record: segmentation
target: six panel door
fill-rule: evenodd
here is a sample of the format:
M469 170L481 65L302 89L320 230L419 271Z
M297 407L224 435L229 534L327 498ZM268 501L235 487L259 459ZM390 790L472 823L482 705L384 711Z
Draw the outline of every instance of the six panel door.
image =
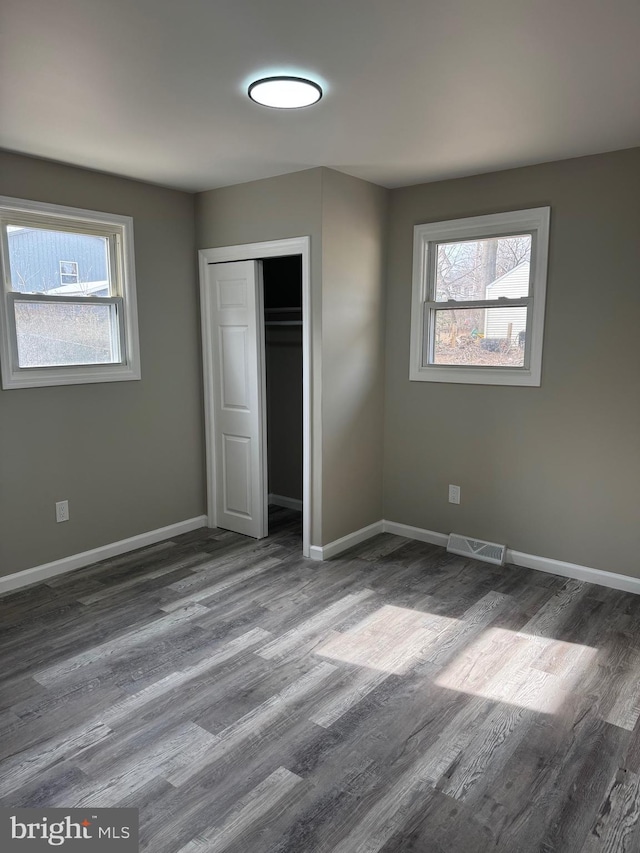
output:
M267 536L266 465L266 417L263 409L265 384L262 309L261 267L258 261L242 261L209 265L208 286L210 290L208 302L212 323L212 353L214 412L214 443L216 522L219 527L257 538Z

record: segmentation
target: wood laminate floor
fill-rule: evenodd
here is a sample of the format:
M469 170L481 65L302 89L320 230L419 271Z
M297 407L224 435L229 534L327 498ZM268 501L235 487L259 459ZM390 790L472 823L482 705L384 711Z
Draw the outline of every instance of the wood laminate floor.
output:
M301 559L299 515L286 510L273 510L270 538L257 542L223 531L201 530L5 596L2 600L2 690L0 696L0 804L10 806L135 806L140 810L141 850L157 853L338 853L592 853L640 852L640 597L516 567L495 567L447 554L441 548L384 534L323 565Z

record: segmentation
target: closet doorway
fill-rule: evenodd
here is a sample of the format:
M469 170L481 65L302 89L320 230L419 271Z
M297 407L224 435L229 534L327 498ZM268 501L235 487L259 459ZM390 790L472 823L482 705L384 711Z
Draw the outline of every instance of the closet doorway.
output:
M302 258L298 255L277 258L266 258L262 262L266 383L266 405L268 505L303 511L303 449L302 336Z
M309 557L312 483L311 434L311 318L309 237L199 251L205 405L208 508L208 524L258 538L268 535L268 504L302 511L303 555Z

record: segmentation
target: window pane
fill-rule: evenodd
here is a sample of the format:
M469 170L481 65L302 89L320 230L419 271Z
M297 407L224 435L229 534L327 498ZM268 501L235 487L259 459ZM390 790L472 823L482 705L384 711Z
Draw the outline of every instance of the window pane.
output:
M437 244L436 279L436 301L445 301L452 299L463 301L492 299L502 297L516 298L528 296L530 276L531 234Z
M66 303L53 304L49 302L25 302L15 300L16 327L18 350L18 363L20 367L38 367L89 364L116 363L120 361L118 337L115 333L116 306L111 303L103 305Z
M15 226L9 225L7 229L11 289L18 292L41 293L70 296L110 296L109 267L109 238L94 235L51 230L29 226Z
M435 327L433 364L520 367L524 367L524 361L527 311L527 307L444 309L435 311Z

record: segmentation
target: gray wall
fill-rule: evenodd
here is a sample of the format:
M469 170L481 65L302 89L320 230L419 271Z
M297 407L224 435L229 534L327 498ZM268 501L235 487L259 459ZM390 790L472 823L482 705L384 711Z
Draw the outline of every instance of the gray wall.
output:
M194 200L192 195L53 163L0 152L0 194L133 216L134 225L142 378L138 381L0 391L0 574L8 574L205 513L200 344L194 240ZM54 502L69 499L70 522L56 524Z
M323 414L323 544L327 543L382 519L383 410L384 402L384 248L386 223L387 191L375 185L325 168L323 174L322 242Z
M198 249L311 234L314 370L312 463L316 470L311 544L325 544L381 518L444 532L454 530L534 554L639 576L640 436L640 350L636 326L640 310L640 149L626 151L390 191L323 168L203 193L195 197ZM0 153L0 194L126 214L134 216L143 379L137 382L0 391L0 573L7 574L201 514L205 509L198 313L194 255L194 198L187 194L7 153ZM533 389L408 382L413 224L541 205L553 207L542 387ZM54 501L70 500L71 522L58 525L54 519ZM383 247L388 245L386 323L383 328ZM462 486L461 506L447 504L447 483Z
M198 194L196 202L198 248L204 248L311 235L311 278L313 314L312 340L314 377L312 422L314 435L312 462L314 490L311 545L322 545L380 519L382 508L383 297L383 256L386 191L371 184L322 167Z
M442 532L454 531L507 544L516 550L640 577L640 350L638 327L640 312L640 148L621 152L400 189L391 193L387 311L385 451L385 518ZM542 387L520 388L408 382L411 287L412 231L414 224L550 204L552 216ZM461 506L447 503L448 483L462 486Z
M303 480L303 424L302 411L303 407L302 388L302 328L298 327L266 327L267 422L268 444L268 488L270 493L299 500L303 498L302 488Z
M316 381L312 390L312 419L314 438L312 449L313 516L311 520L311 544L322 544L322 478L313 474L321 469L321 395L322 353L321 348L322 280L322 168L318 168L209 191L196 195L197 245L199 249L273 240L309 235L311 239L311 283L313 312L312 345L313 370Z

